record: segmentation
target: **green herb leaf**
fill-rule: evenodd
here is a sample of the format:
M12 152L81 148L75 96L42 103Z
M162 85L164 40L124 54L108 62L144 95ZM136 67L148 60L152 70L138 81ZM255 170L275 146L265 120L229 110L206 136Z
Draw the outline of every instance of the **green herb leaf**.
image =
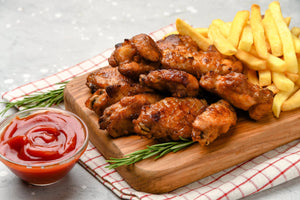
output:
M175 141L156 144L147 147L146 149L138 150L132 153L126 155L122 158L110 158L109 160L105 160L110 163L112 163L106 168L112 169L125 165L130 165L145 159L158 155L154 158L157 159L171 152L176 152L191 145L195 143L195 141L190 140L181 138L181 140L179 141Z
M1 117L2 116L10 109L14 107L24 107L24 109L28 109L38 107L49 107L53 105L56 105L62 102L64 97L64 93L63 93L65 86L69 81L64 81L66 82L57 83L57 85L61 85L58 89L52 90L45 92L37 92L33 94L29 95L25 95L23 99L13 102L0 102L6 104L5 109L3 109L0 113Z

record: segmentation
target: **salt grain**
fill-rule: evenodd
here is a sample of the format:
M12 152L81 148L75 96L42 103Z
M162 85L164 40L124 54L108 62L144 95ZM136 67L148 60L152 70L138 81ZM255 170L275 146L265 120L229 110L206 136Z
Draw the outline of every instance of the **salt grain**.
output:
M5 80L4 81L5 84L10 84L14 82L14 79L7 79Z
M63 15L60 13L56 13L55 16L57 18L59 18Z
M197 10L192 6L188 6L190 7L185 8L192 13L197 13Z

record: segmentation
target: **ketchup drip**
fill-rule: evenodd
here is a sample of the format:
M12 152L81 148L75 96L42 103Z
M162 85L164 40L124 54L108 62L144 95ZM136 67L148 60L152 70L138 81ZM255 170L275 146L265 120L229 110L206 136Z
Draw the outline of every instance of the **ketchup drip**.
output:
M84 129L82 125L75 117L51 111L45 111L47 112L38 113L22 118L17 117L11 121L11 122L5 129L0 138L0 153L10 160L18 163L31 164L41 163L54 161L56 162L62 160L68 156L72 156L81 147L85 140Z

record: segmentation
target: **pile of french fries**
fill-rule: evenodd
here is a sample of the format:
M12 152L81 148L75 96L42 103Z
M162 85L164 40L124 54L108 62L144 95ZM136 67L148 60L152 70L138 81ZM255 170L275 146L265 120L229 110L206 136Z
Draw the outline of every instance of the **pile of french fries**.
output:
M176 20L177 33L184 35L189 35L198 45L203 50L207 50L210 45L214 45L223 55L233 55L243 62L245 69L244 73L247 75L249 81L262 87L267 87L275 93L272 110L275 117L279 117L281 111L288 111L300 107L300 38L300 27L295 27L289 29L291 18L289 17L284 18L282 14L279 2L276 1L269 4L268 8L263 15L259 6L255 4L251 5L251 11L245 10L237 12L232 22L225 22L220 19L213 20L211 24L208 28L195 28L180 19Z

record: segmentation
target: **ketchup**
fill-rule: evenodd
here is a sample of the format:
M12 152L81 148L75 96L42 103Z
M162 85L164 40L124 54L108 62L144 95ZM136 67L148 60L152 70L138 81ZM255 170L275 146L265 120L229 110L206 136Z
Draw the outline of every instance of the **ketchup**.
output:
M56 182L68 173L68 172L74 165L85 150L87 146L88 137L86 127L82 121L74 115L65 111L58 111L58 109L47 109L47 110L35 112L33 114L22 117L17 116L13 118L3 130L0 137L0 160L5 164L18 176L22 179L34 185L47 185Z
M12 161L23 164L29 164L42 163L52 161L58 162L71 154L74 154L82 145L84 143L85 137L82 125L78 121L77 119L71 116L51 111L47 111L42 113L37 113L24 118L16 117L5 129L0 138L0 153L7 158Z

